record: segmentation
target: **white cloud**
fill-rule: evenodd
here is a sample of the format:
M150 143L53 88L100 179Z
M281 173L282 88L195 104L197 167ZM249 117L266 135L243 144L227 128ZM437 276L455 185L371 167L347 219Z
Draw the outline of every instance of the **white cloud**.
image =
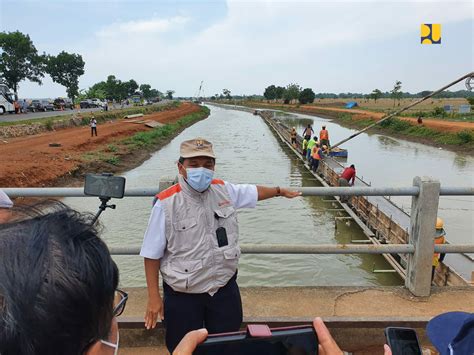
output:
M250 2L228 1L226 17L199 32L192 28L193 19L181 17L141 19L123 23L115 23L102 29L99 36L81 45L76 51L83 54L87 72L81 80L81 88L87 87L111 74L123 80L133 78L140 83L148 83L161 90L174 89L178 95L193 95L203 79L205 94L220 93L224 87L231 89L233 93L262 93L265 86L272 84L282 85L292 82L324 92L360 91L369 92L378 87L383 90L390 89L396 79L403 81L403 90L415 91L435 88L472 69L473 55L473 32L465 33L462 38L449 35L458 22L473 19L473 2L426 2L390 1L368 2L364 1L338 2L276 2L270 1ZM420 46L419 29L421 23L442 23L442 46ZM398 42L397 48L385 47L384 43Z
M180 16L176 16L168 19L156 18L132 21L117 23L107 26L98 31L96 35L100 37L106 37L128 35L143 35L161 33L171 31L182 26L188 22L188 18Z

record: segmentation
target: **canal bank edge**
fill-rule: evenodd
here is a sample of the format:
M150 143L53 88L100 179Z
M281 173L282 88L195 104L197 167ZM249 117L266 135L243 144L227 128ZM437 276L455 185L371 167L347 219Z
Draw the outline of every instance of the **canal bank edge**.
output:
M427 127L413 125L409 122L399 118L388 119L389 123L376 126L367 132L375 133L406 140L456 152L461 152L474 156L474 123L472 129L453 133L447 132L443 133ZM303 114L310 116L316 116L334 120L343 127L349 128L362 129L375 122L376 118L371 118L369 111L364 117L356 117L357 113L342 112L330 109L325 107L324 110L318 110L317 107L313 107L309 110L300 109L296 107L288 107L280 105L270 104L260 105L245 103L239 103L239 105L257 109L270 109Z
M314 317L319 316L326 320L334 336L344 350L364 354L380 353L384 341L383 328L379 328L381 323L391 322L391 326L413 326L413 324L424 324L431 318L444 312L455 311L474 312L474 293L465 287L433 287L431 297L414 297L403 287L367 287L330 286L326 287L244 287L240 289L242 298L244 323L269 323L273 326L280 326L309 323ZM159 346L164 344L162 328L160 322L154 330L145 330L143 323L143 313L146 308L147 298L146 288L126 288L130 298L125 312L119 319L121 334L121 342L124 347L146 347ZM419 333L423 346L430 346L429 340L424 336L424 326L419 328ZM374 347L371 352L355 352ZM355 332L357 336L347 336ZM352 322L346 321L352 318Z
M201 106L198 112L189 114L182 117L176 122L167 124L163 126L154 128L149 131L145 131L137 133L130 137L114 142L114 146L118 146L118 150L112 149L110 144L102 149L91 152L93 157L91 161L80 164L78 168L60 178L56 183L62 186L81 186L84 182L84 175L87 173L100 173L104 172L119 173L132 169L140 165L145 161L150 158L151 154L159 150L167 144L174 138L187 128L198 122L207 118L211 111L205 106Z

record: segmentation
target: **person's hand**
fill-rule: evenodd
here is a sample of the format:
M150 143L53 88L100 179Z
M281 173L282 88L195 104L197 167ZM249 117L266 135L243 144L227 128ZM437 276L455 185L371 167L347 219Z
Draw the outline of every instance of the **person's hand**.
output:
M161 296L154 298L149 297L148 300L147 309L145 315L145 329L152 329L156 327L158 316L162 321L164 318L163 302Z
M187 333L180 342L173 352L173 355L191 355L198 345L206 339L208 335L208 331L204 328L192 331Z
M280 196L282 196L288 198L293 198L299 196L301 196L302 193L300 191L296 191L290 190L283 188L281 188L280 191Z
M392 352L390 347L386 344L384 344L384 355L392 355Z
M318 348L318 354L325 355L342 355L343 353L341 349L338 346L335 341L332 337L329 331L320 317L318 317L313 320L313 326L317 334L319 343Z

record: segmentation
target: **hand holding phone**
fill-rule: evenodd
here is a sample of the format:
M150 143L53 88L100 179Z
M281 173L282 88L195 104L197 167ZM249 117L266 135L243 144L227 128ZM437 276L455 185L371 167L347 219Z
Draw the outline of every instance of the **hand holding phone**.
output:
M388 346L389 346L393 355L422 355L422 353L416 333L414 329L410 328L388 327L384 331Z

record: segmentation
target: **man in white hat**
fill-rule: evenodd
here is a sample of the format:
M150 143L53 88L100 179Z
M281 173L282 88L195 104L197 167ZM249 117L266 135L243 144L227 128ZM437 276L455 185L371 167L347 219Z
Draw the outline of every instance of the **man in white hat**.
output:
M145 315L145 327L149 329L154 328L159 317L164 323L166 330L166 344L171 354L185 334L194 329L207 328L210 333L219 333L239 330L242 320L242 307L239 289L236 282L238 262L240 255L238 227L236 210L242 208L252 208L256 206L257 201L279 196L293 198L302 193L278 187L268 187L245 184L236 185L214 178L215 158L211 143L200 137L181 143L178 165L178 183L158 194L149 220L140 255L145 258L145 270L148 289L148 303ZM159 292L159 271L163 279L164 303Z
M7 195L1 188L0 191L0 223L5 223L10 217L10 213L9 209L13 207L13 203L9 197Z

